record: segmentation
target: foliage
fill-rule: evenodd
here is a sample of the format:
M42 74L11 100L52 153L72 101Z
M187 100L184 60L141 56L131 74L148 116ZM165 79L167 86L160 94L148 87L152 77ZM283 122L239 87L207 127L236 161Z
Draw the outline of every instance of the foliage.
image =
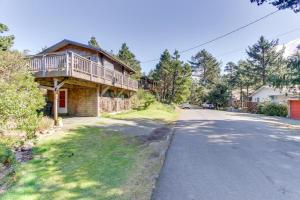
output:
M1 199L4 200L12 199L16 200L21 199L74 199L124 199L125 194L131 191L126 191L124 185L128 178L133 171L133 167L138 155L139 149L137 141L133 138L119 133L101 129L97 127L78 127L78 128L40 140L34 150L34 159L21 165L16 169L17 181L6 193L2 194Z
M165 122L167 123L172 122L176 120L178 116L178 113L173 105L158 103L160 102L156 102L152 104L146 109L144 110L134 110L113 115L107 115L106 117L117 119L124 119L128 120L133 119L141 119L158 120L161 122Z
M204 49L203 49L194 56L192 58L190 62L191 63L194 74L194 75L199 77L199 83L204 86L209 88L210 87L219 82L220 78L220 64L214 56Z
M271 4L279 9L292 9L295 13L300 12L300 5L299 0L250 0L252 4L253 3L257 3L257 5L261 5L265 3L267 3Z
M7 165L11 165L15 163L16 161L15 156L12 150L4 145L0 143L0 164Z
M0 51L0 96L0 127L7 129L14 128L26 131L28 138L32 138L36 129L39 118L37 111L43 107L44 103L44 99L42 94L38 87L37 83L34 80L33 76L28 72L27 67L27 61L23 57L23 55L17 52Z
M156 65L156 69L151 72L151 76L156 83L157 88L158 97L161 102L168 103L181 103L187 101L190 94L191 76L192 71L190 65L179 60L180 57L177 50L176 52L175 50L173 58L170 54L168 50L165 50L161 56L159 63Z
M284 49L278 51L276 48L278 44L278 40L275 40L269 41L262 36L261 36L257 43L253 45L248 48L247 53L249 58L248 61L250 64L253 72L255 72L256 76L254 77L256 81L260 84L260 86L267 84L270 80L268 80L269 75L272 73L272 68L276 68L274 67L279 66L282 64L283 56Z
M89 45L95 47L96 48L100 48L100 46L97 41L96 38L97 37L92 36L90 40L88 42Z
M191 85L190 89L191 93L189 99L189 103L193 104L194 105L201 105L204 101L205 103L205 101L207 97L207 90L201 85L195 82L194 81Z
M299 50L292 56L288 59L287 72L287 74L286 78L287 82L288 83L294 86L300 84L300 47Z
M272 85L278 88L282 88L284 87L294 89L294 87L297 87L300 83L300 47L298 47L298 51L293 55L284 60L280 66L274 69L270 78Z
M264 114L270 116L277 116L286 117L288 114L288 109L287 105L282 104L270 103L263 103L265 104L260 104L258 108L258 113L260 114Z
M229 100L230 95L228 87L224 84L222 83L218 83L220 84L215 85L213 89L208 93L208 101L213 104L217 108L221 108L227 106L227 104Z
M23 145L24 141L19 137L8 135L0 134L0 145L4 145L12 149L15 148L19 147Z
M14 42L14 37L13 35L9 35L7 36L0 36L0 51L5 51L9 50L12 46ZM0 33L3 33L8 31L9 30L7 26L4 24L0 23Z
M146 109L153 103L156 101L155 96L151 94L151 93L141 89L139 89L135 96L131 98L132 106L133 109L141 110Z
M126 64L132 68L136 72L133 77L136 79L139 79L141 76L141 68L140 63L136 58L134 54L129 50L129 48L126 43L123 43L120 50L119 51L117 57Z

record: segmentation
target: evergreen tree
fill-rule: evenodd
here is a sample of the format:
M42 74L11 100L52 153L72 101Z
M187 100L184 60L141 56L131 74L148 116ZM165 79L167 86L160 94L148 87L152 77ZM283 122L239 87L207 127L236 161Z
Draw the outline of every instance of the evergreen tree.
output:
M278 40L275 40L269 41L262 36L261 36L257 43L252 46L248 47L247 53L249 58L248 61L251 65L253 72L258 75L255 77L258 82L259 86L264 85L269 81L268 78L272 69L273 68L279 65L281 60L282 60L283 50L279 51L276 50L276 46L278 45Z
M225 73L224 77L229 87L229 88L233 89L235 86L236 77L238 69L238 65L237 65L233 62L228 62L225 66L224 71Z
M174 56L171 56L168 50L165 50L161 56L159 63L156 65L156 69L152 72L152 76L155 82L156 82L159 100L166 103L181 103L187 101L190 94L191 74L191 68L189 64L185 64L179 60L179 56L178 51L175 51Z
M267 3L271 4L279 9L291 9L296 13L300 11L300 4L299 0L250 0L252 4L253 3L257 3L257 5L261 5L265 3Z
M126 43L123 43L120 50L119 51L117 57L121 60L126 64L130 66L130 67L136 71L136 73L134 77L135 79L139 79L141 76L141 69L140 62L136 59L134 54L129 50L129 48Z
M5 51L9 50L12 46L14 42L14 36L12 35L8 35L10 36L0 36L0 51ZM9 30L7 26L4 24L0 23L0 33L3 33L8 31Z
M286 79L285 83L288 85L296 86L297 84L299 87L300 83L300 49L299 47L299 51L294 54L294 55L289 58L288 59L287 72Z
M208 95L208 101L213 104L218 109L227 106L230 95L228 87L223 83L217 83L210 91Z
M241 59L238 63L238 68L237 72L238 74L238 78L240 82L241 86L242 84L245 89L246 87L246 94L247 100L249 97L249 91L250 87L255 85L254 73L253 72L250 63L246 61L242 60Z
M192 81L190 89L190 93L189 102L190 103L194 105L200 105L204 102L205 102L207 96L207 92L204 87L197 82L193 81Z
M96 39L96 37L92 36L88 42L89 45L95 47L96 48L100 48L100 47Z
M205 50L202 50L199 52L194 56L192 58L190 62L192 66L193 71L197 74L199 74L200 82L200 84L206 87L209 87L219 82L220 78L220 64L214 56Z

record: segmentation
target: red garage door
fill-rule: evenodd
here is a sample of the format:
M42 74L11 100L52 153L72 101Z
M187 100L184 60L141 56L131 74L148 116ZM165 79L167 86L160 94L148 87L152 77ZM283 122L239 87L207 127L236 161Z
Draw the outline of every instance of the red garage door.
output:
M290 103L290 115L292 119L298 119L299 121L300 117L300 100L291 100Z

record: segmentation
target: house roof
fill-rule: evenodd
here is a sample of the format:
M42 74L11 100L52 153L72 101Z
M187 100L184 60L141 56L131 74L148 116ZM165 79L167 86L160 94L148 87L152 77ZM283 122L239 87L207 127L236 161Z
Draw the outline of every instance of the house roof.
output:
M123 66L132 72L136 73L135 72L135 70L126 64L122 61L117 58L112 54L108 52L101 48L97 48L90 45L84 44L69 40L65 39L61 41L46 49L39 53L40 54L50 53L55 51L65 46L70 45L78 46L84 48L89 49L93 51L96 51L104 55L115 62Z
M258 93L264 89L269 88L269 86L263 86L253 92L250 96L251 97Z

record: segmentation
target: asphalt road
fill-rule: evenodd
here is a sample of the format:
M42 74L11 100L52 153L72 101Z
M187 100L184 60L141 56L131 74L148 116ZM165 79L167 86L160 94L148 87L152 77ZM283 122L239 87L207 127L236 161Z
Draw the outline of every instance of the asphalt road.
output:
M172 142L156 188L153 197L154 200L300 200L300 129L292 128L279 124L264 120L251 115L246 115L242 114L209 110L183 110L175 129L175 134Z

